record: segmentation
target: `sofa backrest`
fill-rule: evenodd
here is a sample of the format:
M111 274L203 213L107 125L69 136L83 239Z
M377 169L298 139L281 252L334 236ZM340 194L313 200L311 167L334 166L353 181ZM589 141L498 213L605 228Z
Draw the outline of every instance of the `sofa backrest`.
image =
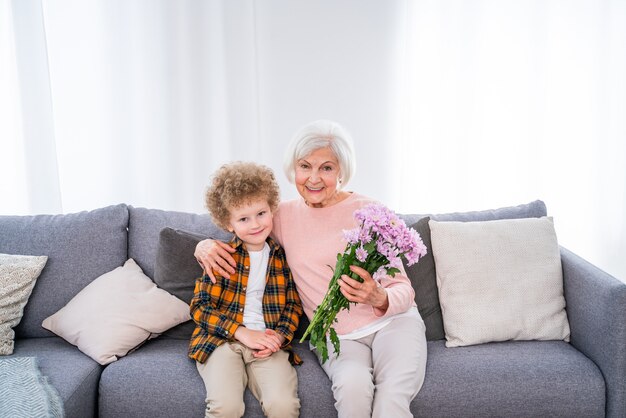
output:
M438 221L458 221L462 222L483 221L506 219L537 218L548 215L545 203L539 199L535 201L525 204L488 210L464 212L459 212L440 214L404 214L399 216L405 220L407 225L411 225L427 215L432 219Z
M230 239L230 235L214 225L208 215L140 208L120 204L91 211L64 215L0 216L0 253L31 255L47 255L49 259L39 278L25 309L23 318L15 330L17 338L42 337L53 335L41 327L42 320L63 307L91 281L121 265L129 258L133 258L149 278L153 279L160 232L164 227L186 230L222 240ZM546 205L538 200L527 204L483 211L428 215L413 214L399 215L410 225L425 216L442 221L477 221L546 216Z
M133 258L148 277L154 278L155 263L158 247L160 231L166 227L185 230L217 239L226 240L230 239L231 235L214 225L208 214L196 214L184 212L168 211L155 209L137 208L129 205L129 232L128 237L129 243L128 254L129 258Z
M44 337L54 335L40 326L43 320L63 307L84 287L99 276L122 265L127 257L127 239L128 209L124 203L91 211L62 215L0 216L0 253L28 255L45 255L49 258L39 278L25 308L23 317L16 329L16 338Z

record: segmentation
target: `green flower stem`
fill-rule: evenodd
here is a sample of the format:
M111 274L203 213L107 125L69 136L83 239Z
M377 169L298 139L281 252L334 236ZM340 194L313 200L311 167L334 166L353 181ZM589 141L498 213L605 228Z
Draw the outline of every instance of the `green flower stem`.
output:
M300 341L303 342L308 335L311 334L312 330L317 327L321 327L324 331L322 335L325 335L332 324L339 310L329 309L334 303L332 302L340 296L343 297L339 290L339 285L337 281L341 274L334 273L329 286L329 290L325 296L322 302L316 310L314 316Z
M362 278L350 270L351 265L362 267L372 275L379 267L388 264L388 260L383 256L374 250L374 245L372 242L367 249L369 254L366 260L363 263L356 259L356 245L349 246L343 254L338 255L334 273L329 283L328 290L321 303L315 311L314 315L310 323L300 341L303 342L309 334L311 338L311 344L317 348L322 358L322 363L328 359L328 353L326 336L330 333L330 339L337 354L339 354L340 343L337 335L332 326L336 321L336 317L341 310L350 308L350 303L341 292L338 280L344 274L360 282L364 282Z

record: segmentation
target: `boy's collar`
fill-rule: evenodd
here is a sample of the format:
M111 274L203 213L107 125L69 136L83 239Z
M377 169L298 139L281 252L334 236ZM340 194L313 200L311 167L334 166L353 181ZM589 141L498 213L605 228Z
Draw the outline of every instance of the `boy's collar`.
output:
M235 234L234 236L229 243L232 247L236 249L243 246L244 242L238 237ZM279 246L273 239L268 236L265 242L269 245L270 249L275 249L279 248Z

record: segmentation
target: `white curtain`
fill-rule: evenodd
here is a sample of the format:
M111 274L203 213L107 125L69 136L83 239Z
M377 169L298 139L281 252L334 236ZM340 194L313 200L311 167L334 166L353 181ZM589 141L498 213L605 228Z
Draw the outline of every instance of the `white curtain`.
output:
M626 81L626 3L620 0L474 1L363 0L273 1L238 0L184 1L147 0L3 0L0 7L0 193L0 214L73 212L121 202L155 208L202 212L202 194L210 175L220 164L234 159L254 160L276 169L285 200L296 195L280 171L283 151L292 133L303 123L322 117L341 121L354 134L358 157L358 173L349 188L374 197L404 214L485 209L543 199L555 221L560 242L620 278L626 278L626 264L620 258L626 251Z
M37 2L16 2L12 10L10 2L4 0L0 5L0 190L0 213L10 213L15 214L44 211L60 212L61 208L61 200L57 168L47 58L41 4Z
M503 206L536 199L544 200L554 221L560 242L626 281L626 222L626 2L621 0L475 1L457 1L438 2L416 1L407 3L404 105L403 112L403 130L397 145L406 157L394 177L416 180L402 183L402 187L411 187L419 193L393 193L402 212L418 206L434 213ZM411 161L418 161L421 175L417 177Z

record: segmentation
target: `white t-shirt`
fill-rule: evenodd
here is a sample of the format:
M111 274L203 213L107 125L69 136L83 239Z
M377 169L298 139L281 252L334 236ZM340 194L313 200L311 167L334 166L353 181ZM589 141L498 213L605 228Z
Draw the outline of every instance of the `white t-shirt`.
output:
M269 259L269 247L266 242L263 249L259 251L249 251L250 261L250 270L246 292L246 296L244 308L243 325L249 329L258 330L265 330L266 328L263 315L262 304L266 280L266 276Z

